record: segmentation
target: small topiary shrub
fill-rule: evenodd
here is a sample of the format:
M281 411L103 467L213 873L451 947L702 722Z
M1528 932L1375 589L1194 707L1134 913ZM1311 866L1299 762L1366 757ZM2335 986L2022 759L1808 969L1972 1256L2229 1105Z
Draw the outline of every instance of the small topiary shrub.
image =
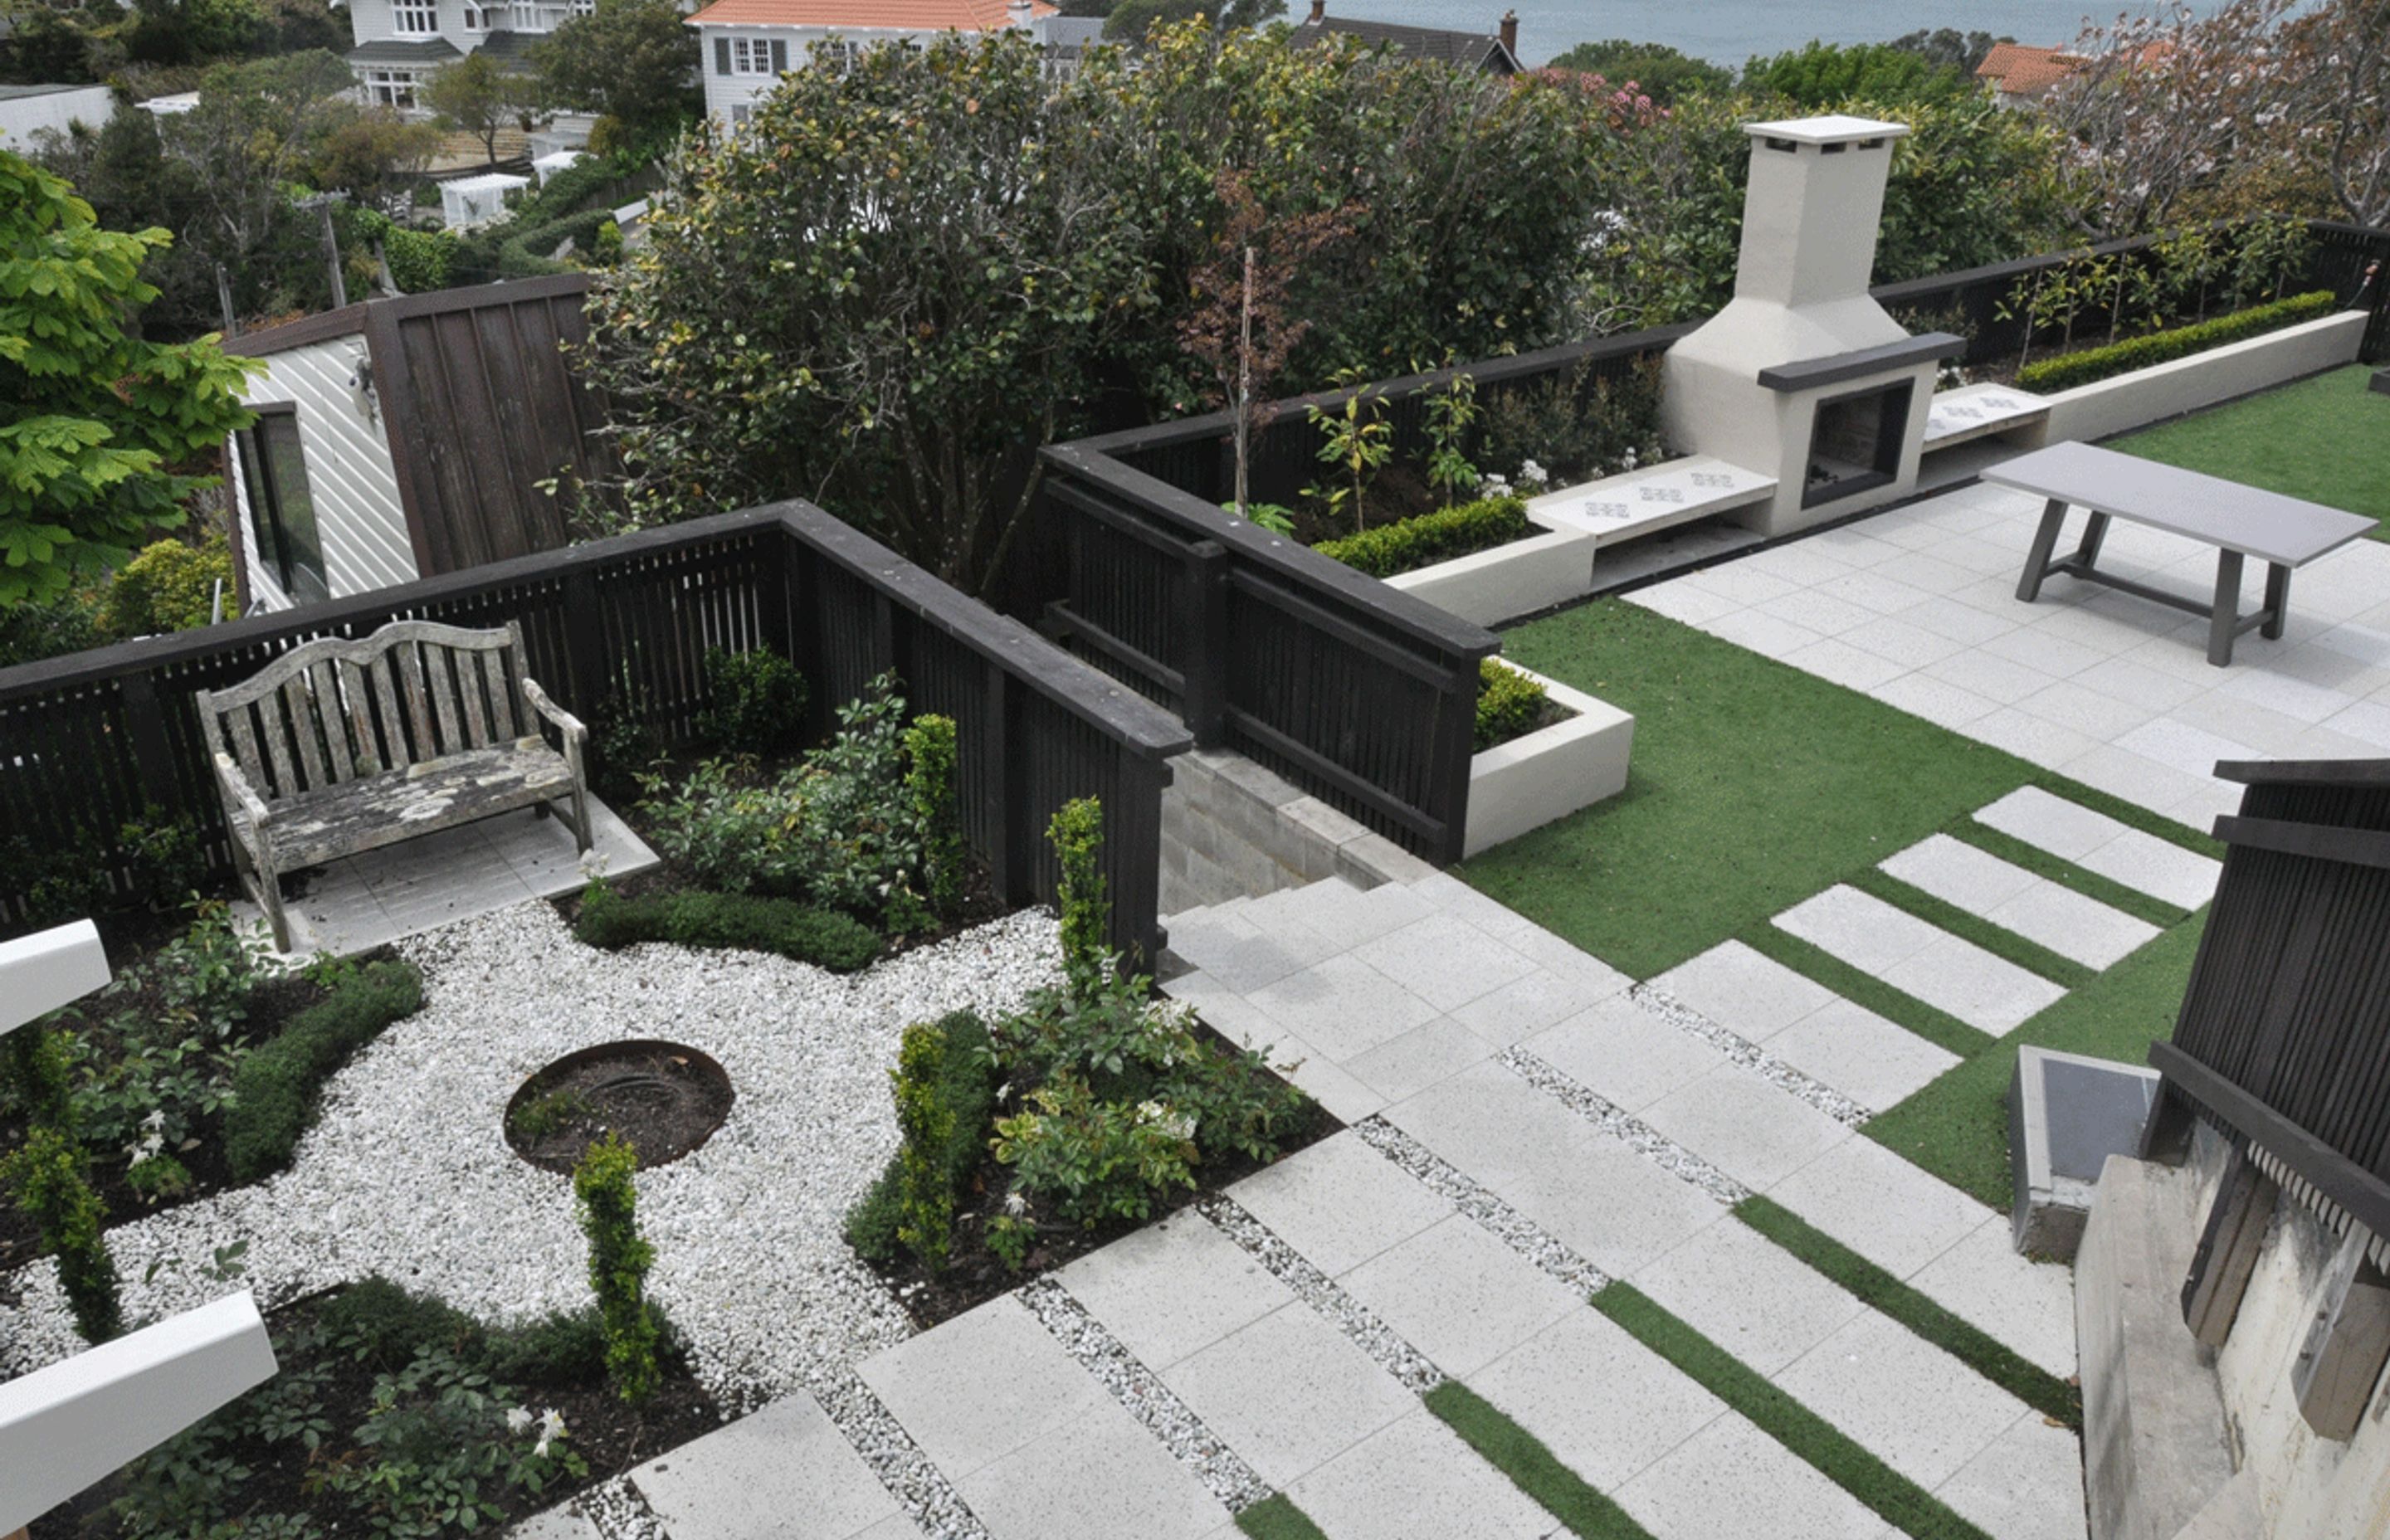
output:
M943 1034L935 1025L918 1023L905 1030L897 1065L891 1072L897 1120L904 1141L898 1159L901 1215L897 1235L929 1272L943 1271L950 1249L956 1207L955 1195L944 1177L943 1154L953 1140L956 1116L940 1093L940 1078L946 1052Z
M925 713L909 726L906 734L906 786L922 844L924 872L931 907L941 917L951 918L960 910L963 893L965 853L957 791L957 728L951 717Z
M934 1058L924 1051L912 1062L910 1084L925 1085L944 1117L934 1138L917 1142L902 1110L906 1082L899 1081L900 1126L906 1129L906 1143L845 1218L846 1242L866 1261L883 1266L893 1265L907 1244L899 1234L906 1224L908 1172L927 1173L944 1194L948 1228L988 1144L996 1099L996 1072L987 1027L971 1012L956 1012L928 1029L908 1029L907 1050L914 1048L914 1031L925 1030L935 1033Z
M1095 798L1078 798L1063 804L1049 823L1048 837L1055 849L1059 868L1057 893L1063 969L1073 998L1087 999L1110 977L1110 958L1106 948L1110 902L1099 862L1103 835L1101 805Z
M276 1036L245 1057L233 1079L233 1098L225 1114L224 1135L226 1163L236 1183L251 1183L284 1167L315 1117L316 1095L323 1083L391 1024L422 1008L421 978L409 964L389 961L370 965L342 979L328 997L296 1015Z
M148 545L114 575L109 588L102 622L115 636L128 638L203 626L211 622L218 583L222 584L227 613L235 612L233 570L227 544L220 535L197 547L169 538Z
M710 704L696 716L696 732L709 746L726 752L777 755L801 743L809 689L800 672L787 660L765 649L736 654L715 648L706 652L702 665Z
M1416 517L1316 545L1314 550L1372 576L1386 578L1498 546L1531 534L1536 528L1527 518L1524 501L1501 495Z
M845 914L810 907L792 900L741 893L687 892L644 898L626 898L600 881L587 889L574 930L582 943L606 951L649 941L698 947L739 949L775 954L837 972L852 972L868 965L880 952L880 939L869 928Z
M608 1373L620 1398L635 1404L651 1397L661 1380L659 1328L645 1298L645 1280L653 1260L653 1247L639 1235L636 1218L636 1152L618 1135L611 1135L587 1149L572 1178L579 1217L590 1246L589 1277L598 1299Z
M1481 687L1475 712L1474 750L1481 752L1536 730L1548 704L1548 690L1543 684L1491 657L1481 661Z
M2315 291L2193 324L2030 363L2018 371L2017 387L2029 391L2062 391L2168 362L2294 325L2329 313L2338 305L2331 291Z
M115 1338L123 1328L115 1267L103 1236L104 1208L86 1179L83 1152L67 1130L38 1124L29 1131L23 1144L0 1165L0 1174L17 1193L19 1209L40 1234L45 1250L56 1257L62 1289L67 1296L79 1334L94 1345Z
M402 292L411 294L431 292L446 287L460 243L455 236L444 230L420 230L393 225L381 237L392 281Z

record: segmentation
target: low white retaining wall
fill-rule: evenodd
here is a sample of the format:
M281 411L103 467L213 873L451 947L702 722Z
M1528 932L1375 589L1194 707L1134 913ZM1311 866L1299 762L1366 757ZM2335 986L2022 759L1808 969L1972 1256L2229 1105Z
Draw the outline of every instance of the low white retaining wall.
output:
M1515 664L1505 663L1545 686L1552 701L1574 713L1571 718L1472 756L1463 855L1471 856L1621 791L1626 783L1634 726L1634 716L1591 696Z
M2049 416L2036 437L2019 433L2017 442L2034 447L2060 442L2099 440L2357 360L2368 320L2367 314L2351 310L2049 396Z
M1386 583L1473 623L1491 626L1583 597L1591 592L1596 537L1586 531L1548 522L1530 508L1529 520L1544 533L1387 579Z

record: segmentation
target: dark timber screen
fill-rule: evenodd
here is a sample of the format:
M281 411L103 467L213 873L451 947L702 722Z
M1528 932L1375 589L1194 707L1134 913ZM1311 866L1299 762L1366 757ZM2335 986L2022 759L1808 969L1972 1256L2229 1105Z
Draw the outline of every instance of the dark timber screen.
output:
M669 741L686 740L707 700L702 659L707 648L781 651L808 676L818 721L882 671L896 671L914 711L944 712L957 721L959 796L966 835L1007 900L1052 899L1056 873L1043 833L1053 812L1073 796L1099 796L1106 811L1105 870L1114 905L1114 944L1156 956L1160 799L1189 733L1157 708L810 505L792 501L541 554L353 597L0 671L0 828L38 851L78 851L126 886L121 827L144 815L193 819L217 877L230 872L220 815L191 695L242 680L288 648L319 635L363 636L391 619L414 616L471 626L520 622L532 674L585 719L608 705L650 724ZM23 892L0 891L0 918L22 913Z
M2217 822L2229 852L2172 1041L2152 1045L2149 1059L2165 1076L2164 1106L2153 1131L2187 1108L2249 1149L2281 1185L2338 1226L2344 1216L2390 1238L2390 760L2218 764L2217 775L2246 785L2240 814Z

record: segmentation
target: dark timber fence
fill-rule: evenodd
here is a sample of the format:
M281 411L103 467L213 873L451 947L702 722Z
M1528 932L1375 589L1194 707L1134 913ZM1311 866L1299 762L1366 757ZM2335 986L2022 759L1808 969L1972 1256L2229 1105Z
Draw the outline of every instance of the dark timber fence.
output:
M1106 811L1105 869L1114 905L1114 944L1156 956L1161 794L1189 733L1152 705L807 503L791 501L507 561L337 601L0 671L0 830L40 852L73 852L105 869L121 892L130 881L119 829L136 816L189 817L200 831L214 876L230 873L220 809L191 695L242 680L289 648L319 635L363 636L392 618L428 618L469 626L521 623L531 674L585 721L611 712L649 723L668 741L686 741L707 701L702 659L709 648L781 652L808 676L819 725L878 674L893 669L914 711L944 712L957 722L959 799L966 835L1007 901L1051 900L1056 872L1043 831L1053 812L1073 796L1099 796ZM23 913L24 892L0 891L0 918Z
M2390 760L2218 764L2218 776L2246 784L2240 814L2217 822L2229 851L2172 1041L2152 1045L2149 1059L2164 1075L2163 1105L2152 1125L2152 1144L2163 1147L2186 1109L2210 1123L2336 1227L2344 1215L2390 1238Z

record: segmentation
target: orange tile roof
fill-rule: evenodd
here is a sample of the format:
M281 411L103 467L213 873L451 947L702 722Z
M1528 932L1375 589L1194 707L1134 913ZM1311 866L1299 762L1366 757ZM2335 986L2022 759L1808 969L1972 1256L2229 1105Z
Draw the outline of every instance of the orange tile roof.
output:
M1993 83L1996 90L2011 95L2030 95L2044 91L2073 73L2080 65L2081 59L2060 47L2040 47L2004 42L1995 44L1974 73Z
M1008 0L716 0L687 19L690 25L771 26L833 29L838 31L896 30L914 32L975 32L999 30L1009 24L1011 15ZM1046 0L1033 0L1032 15L1040 18L1056 15L1058 7Z

